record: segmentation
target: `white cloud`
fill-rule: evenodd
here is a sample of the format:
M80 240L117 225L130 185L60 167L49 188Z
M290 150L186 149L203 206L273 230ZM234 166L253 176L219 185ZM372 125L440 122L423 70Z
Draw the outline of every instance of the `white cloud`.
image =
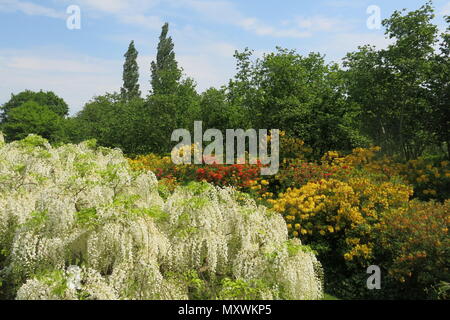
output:
M280 38L303 38L312 36L309 32L305 32L296 28L279 28L281 27L271 25L257 18L253 17L247 16L240 12L233 3L226 1L184 0L172 0L172 3L190 8L199 13L204 17L212 21L220 23L233 25L260 36L270 36Z
M0 105L9 100L11 93L17 93L27 89L36 91L40 90L53 91L60 96L69 104L71 115L81 110L84 104L97 95L101 95L107 92L119 91L122 84L122 76L123 60L108 60L71 52L51 47L53 48L33 48L28 50L0 49ZM177 47L177 60L187 76L191 77L198 83L198 90L202 91L212 86L219 87L227 83L228 79L233 76L235 63L233 56L235 47L230 43L209 41L202 44L196 43L197 50L190 51L185 45ZM138 58L141 90L144 96L150 91L150 63L156 58L150 55L140 54Z
M81 6L90 10L95 10L104 13L115 14L115 15L135 13L141 13L153 7L159 3L159 0L75 0L75 2ZM63 0L66 2L74 2L74 0Z
M305 30L309 32L324 32L322 31L331 32L335 32L344 30L349 28L346 22L340 19L327 17L323 16L314 16L310 17L296 17L293 22L302 30Z
M349 0L334 0L332 1L328 1L326 4L327 6L341 8L355 8L367 6L366 5L365 3L361 1Z
M118 16L119 21L123 22L124 23L138 26L146 28L155 30L161 28L161 26L165 23L157 16L148 16L141 14L127 14L129 15L124 15Z
M27 15L34 16L43 16L62 19L66 18L65 12L60 12L54 9L39 5L31 2L15 0L0 0L0 11L5 12L21 12Z
M52 91L64 98L71 108L72 114L80 110L82 106L94 96L118 90L121 84L121 75L122 61L100 59L80 54L56 50L52 48L43 49L38 48L27 50L10 50L4 49L0 50L0 105L9 100L11 93L17 93L26 89Z
M282 28L277 28L266 24L259 20L255 18L243 18L237 22L237 26L238 25L242 27L246 30L254 33L261 36L270 36L280 38L306 38L312 36L311 32L304 31L294 28L288 28L290 29Z
M368 44L374 46L378 49L385 49L389 44L393 43L393 39L387 39L381 32L365 33L351 33L347 32L345 33L337 33L330 36L324 43L311 49L317 52L326 53L327 60L338 62L349 52L357 51L358 46L363 46Z
M84 73L82 74L91 73L102 73L108 71L106 64L101 60L95 59L95 61L83 61L71 59L67 59L44 57L40 57L25 55L26 56L11 57L4 62L4 67L10 69L34 71L45 72Z

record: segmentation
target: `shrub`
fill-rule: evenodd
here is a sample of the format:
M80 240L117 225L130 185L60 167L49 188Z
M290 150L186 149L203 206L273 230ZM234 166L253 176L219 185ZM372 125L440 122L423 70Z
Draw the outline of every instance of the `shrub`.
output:
M286 193L280 194L278 199L269 201L275 210L283 214L288 224L291 236L303 238L307 243L320 243L321 245L339 243L339 251L343 259L350 261L361 259L365 261L372 256L373 243L370 235L373 224L379 220L383 212L389 209L401 207L407 204L412 192L409 187L400 184L388 183L376 184L365 178L355 178L345 182L332 179L309 183L299 189L288 189ZM317 249L327 251L332 248L320 247Z
M175 165L172 161L170 157L163 157L152 154L141 156L129 161L134 170L145 170L154 172L158 179L164 180L164 184L171 186L190 183L194 181L203 182L207 182L220 187L233 187L238 190L256 194L263 194L266 190L264 186L260 189L256 190L255 186L261 185L261 180L260 171L262 166L260 162L256 164L237 164L229 165L225 164L197 165Z
M433 200L444 201L450 197L450 161L438 161L426 160L421 158L404 163L393 161L395 160L386 156L381 158L377 156L381 149L377 147L367 149L359 148L354 150L351 154L341 158L338 153L334 152L327 153L322 160L325 160L339 166L346 165L353 168L362 169L366 172L382 176L387 180L397 176L414 187L414 197L424 201Z
M378 246L383 267L388 270L389 276L397 280L398 291L408 291L411 298L438 298L441 294L437 291L441 282L450 282L449 264L450 258L450 239L448 233L450 222L450 199L444 203L412 201L408 207L393 210L383 216L378 227Z
M432 161L426 161L422 159L410 160L401 170L401 174L406 178L408 182L414 186L415 191L417 198L424 201L431 200L437 200L442 202L450 198L450 161L444 161L436 163Z
M173 194L166 194L166 200L160 197L156 177L152 172L133 171L119 150L100 148L93 149L88 143L53 148L44 140L30 137L23 141L0 145L0 268L0 298L33 299L215 299L219 298L254 299L318 299L322 297L321 267L313 254L297 240L289 240L286 226L281 216L256 205L249 197L234 190L218 188L206 183L192 183L184 187L178 187Z
M325 180L334 179L343 180L350 175L352 168L348 166L343 166L331 165L326 163L324 164L310 163L297 159L292 159L285 162L275 178L277 184L278 184L280 192L284 192L287 188L298 188L305 185L310 182L317 182L324 179Z
M306 146L304 141L298 138L286 136L284 132L280 132L280 160L296 159L300 159L304 160L307 159L311 159L313 151L310 147Z
M377 247L376 236L374 232L376 224L380 222L384 212L406 206L412 193L412 189L406 185L389 182L379 183L363 177L354 177L345 182L333 179L311 182L300 188L289 189L274 200L269 200L275 210L283 214L287 223L289 232L292 237L301 239L305 244L309 245L319 253L319 259L324 266L327 291L343 298L360 298L367 293L365 282L367 278L365 271L367 267L373 264Z
M233 186L240 190L248 190L257 180L261 180L260 176L261 164L254 165L248 164L220 165L215 164L203 167L196 170L196 179L199 181L205 181L220 186Z

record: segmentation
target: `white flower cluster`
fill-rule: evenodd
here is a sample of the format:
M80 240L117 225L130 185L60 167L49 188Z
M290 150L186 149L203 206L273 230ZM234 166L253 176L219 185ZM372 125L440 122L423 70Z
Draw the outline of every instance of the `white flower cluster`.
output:
M44 139L33 135L21 141L4 144L0 133L0 283L0 298L33 299L200 299L241 298L278 299L320 299L322 295L321 267L315 257L298 242L288 240L287 229L282 217L258 206L246 196L231 189L220 189L207 184L195 183L178 189L165 201L158 194L158 182L153 173L132 171L121 151L95 147L89 142L52 148ZM239 284L230 288L230 281Z

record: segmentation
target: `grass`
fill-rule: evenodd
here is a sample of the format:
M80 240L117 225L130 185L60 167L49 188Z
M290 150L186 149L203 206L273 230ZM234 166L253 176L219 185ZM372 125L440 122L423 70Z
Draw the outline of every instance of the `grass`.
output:
M338 298L328 294L324 294L324 296L323 300L330 300L328 301L333 300L341 300Z

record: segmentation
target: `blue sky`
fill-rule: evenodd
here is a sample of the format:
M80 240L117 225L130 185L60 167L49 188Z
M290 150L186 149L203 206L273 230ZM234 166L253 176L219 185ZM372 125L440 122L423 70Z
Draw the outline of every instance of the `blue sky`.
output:
M195 78L199 92L211 86L218 87L228 82L235 70L234 51L248 47L255 50L256 56L273 50L278 46L295 49L304 54L314 51L325 54L328 60L339 61L347 52L355 50L357 46L369 43L382 47L387 45L383 30L372 30L367 27L367 9L371 4L381 8L381 18L387 18L394 10L405 8L413 10L424 4L426 0L318 0L314 1L298 0L247 0L243 1L225 0L0 0L0 104L6 102L12 94L26 89L37 90L52 90L69 102L72 114L80 110L84 104L94 96L119 90L124 54L130 41L135 40L138 49L142 92L149 91L149 67L155 53L161 26L166 20L171 26L170 33L174 39L177 57L186 75ZM81 30L69 30L65 24L69 14L65 12L70 5L78 5L81 11ZM450 14L450 0L434 0L437 16L436 23L444 29L443 16Z

